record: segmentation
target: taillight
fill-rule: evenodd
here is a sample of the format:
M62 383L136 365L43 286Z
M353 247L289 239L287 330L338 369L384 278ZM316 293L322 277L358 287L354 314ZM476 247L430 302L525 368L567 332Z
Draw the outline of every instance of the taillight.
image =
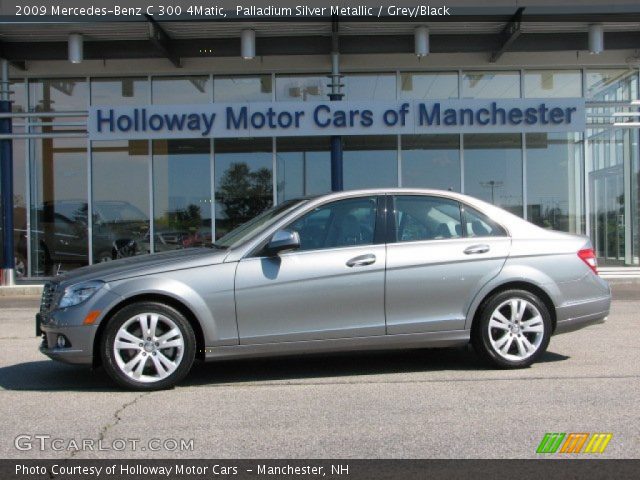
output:
M593 249L589 248L590 249L582 249L577 252L578 257L597 275L598 274L597 265L597 260Z

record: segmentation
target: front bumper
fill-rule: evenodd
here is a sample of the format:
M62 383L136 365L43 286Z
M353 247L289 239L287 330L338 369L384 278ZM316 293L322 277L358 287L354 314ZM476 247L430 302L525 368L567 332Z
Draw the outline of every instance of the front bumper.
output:
M97 329L96 325L84 326L78 326L56 327L41 325L42 337L42 342L39 348L40 352L44 354L52 359L72 364L78 364L91 365L93 362L93 343ZM58 335L64 335L70 345L64 348L58 348L57 343Z
M43 299L40 312L36 317L36 335L42 335L42 342L39 348L40 352L55 360L67 363L92 365L94 358L94 341L100 324L106 314L122 299L117 295L113 294L106 285L87 301L75 306L60 309L50 306L57 304L63 289L59 287L52 289L55 293ZM64 335L68 341L70 345L63 348L58 347L57 341L58 335ZM91 312L100 312L92 324L85 325L84 321Z

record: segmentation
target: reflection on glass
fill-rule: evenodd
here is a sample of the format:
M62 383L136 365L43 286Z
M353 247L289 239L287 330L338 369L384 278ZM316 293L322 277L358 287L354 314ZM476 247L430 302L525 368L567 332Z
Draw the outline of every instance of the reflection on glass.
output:
M149 103L149 83L147 78L126 77L124 78L95 78L91 80L91 105L137 105Z
M17 278L22 278L28 275L27 254L28 247L26 237L27 221L27 199L25 183L26 173L25 150L27 142L23 139L14 139L12 143L13 157L13 191L14 203L13 207L14 217L14 232L15 272ZM11 81L9 88L13 112L24 112L26 99L25 92L25 85L23 81ZM13 133L25 133L25 128L15 126L26 122L24 118L13 118ZM0 227L0 248L5 240Z
M81 78L62 78L58 79L38 79L29 81L30 103L30 107L32 111L83 111L87 109L88 103L88 90L86 81Z
M404 72L400 74L400 99L441 99L458 98L458 74L455 72L436 72L426 73Z
M631 171L631 196L630 200L631 204L631 220L634 226L631 233L632 239L632 251L630 257L631 263L635 265L640 264L640 185L640 149L638 131L631 135Z
M215 142L215 184L216 218L215 234L218 239L237 226L243 224L271 206L273 202L272 177L272 168L273 158L271 138L256 139L220 139Z
M153 177L154 199L154 245L152 251L159 252L176 249L210 244L212 240L211 229L210 142L207 138L195 140L153 140ZM146 243L150 244L150 239L147 235Z
M519 216L523 215L521 134L469 134L463 136L464 148L464 193L476 197L503 208Z
M407 135L401 137L402 185L406 187L430 188L446 190L460 191L460 160L459 135Z
M278 75L276 78L276 101L325 101L329 98L327 97L328 89L327 85L329 82L326 75L296 75L284 76Z
M330 151L330 141L328 137L282 137L276 139L277 177L278 202L291 198L324 193L331 190Z
M262 75L258 76L214 77L214 102L267 102L272 100L272 79L271 75Z
M24 112L26 107L25 84L23 81L18 81L12 80L10 83L10 99L12 103L12 112ZM24 123L23 120L25 119L18 119L18 123ZM16 121L14 118L14 122Z
M526 71L524 77L524 94L525 98L582 97L582 78L580 70L536 70L534 71Z
M462 98L520 98L520 73L516 71L469 71L463 73L462 84Z
M343 77L345 100L350 101L373 100L396 100L396 74L351 74Z
M88 237L87 168L86 140L70 138L32 140L33 151L31 169L31 190L32 202L30 206L31 224L31 276L45 276L56 275L88 263Z
M394 187L398 185L397 168L398 153L396 136L348 136L343 138L343 173L344 189L374 188L383 187Z
M144 244L149 228L149 177L148 140L130 141L92 142L92 188L93 198L92 209L93 225L93 264L133 255L149 253Z
M581 174L582 144L581 133L532 133L526 135L527 171L527 219L540 227L575 233L582 233L584 220L582 204L582 178Z
M211 103L211 84L209 76L169 76L167 77L154 77L152 80L152 102L155 104L190 104Z
M26 176L26 170L25 149L26 141L22 139L13 139L13 192L14 204L13 208L14 216L14 231L15 273L17 278L22 278L28 275L29 269L27 260L28 256L27 252L28 248L27 239L27 200L25 180Z
M629 101L638 97L638 71L635 69L604 69L600 70L588 70L586 74L586 96L588 100L601 101Z

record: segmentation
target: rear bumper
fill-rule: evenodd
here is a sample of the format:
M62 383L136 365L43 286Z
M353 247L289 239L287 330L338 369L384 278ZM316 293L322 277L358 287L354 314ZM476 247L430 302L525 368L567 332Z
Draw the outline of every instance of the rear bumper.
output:
M568 333L594 324L603 323L610 312L611 296L608 296L563 306L557 309L557 324L553 334Z

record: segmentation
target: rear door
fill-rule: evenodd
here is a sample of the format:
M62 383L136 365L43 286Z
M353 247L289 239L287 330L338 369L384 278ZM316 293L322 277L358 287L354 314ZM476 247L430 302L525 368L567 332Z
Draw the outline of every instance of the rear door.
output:
M454 200L439 196L400 195L392 197L392 203L389 234L391 238L387 248L386 307L387 332L391 334L457 330L464 328L466 313L473 298L483 285L499 273L508 255L511 242L504 229L481 213Z

